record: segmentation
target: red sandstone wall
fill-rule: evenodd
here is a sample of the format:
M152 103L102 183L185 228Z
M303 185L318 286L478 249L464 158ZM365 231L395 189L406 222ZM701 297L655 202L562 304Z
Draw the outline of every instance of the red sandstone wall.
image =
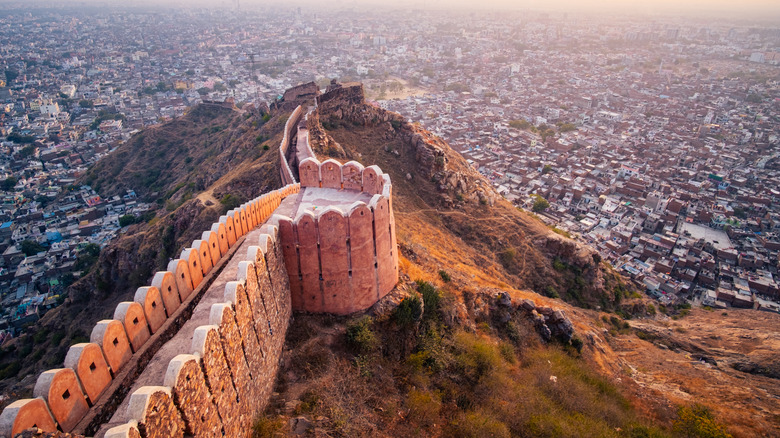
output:
M238 430L249 431L253 415L270 397L291 312L289 282L276 227L265 227L258 242L253 242L241 265L244 269L237 279L238 288L231 282L226 288L226 302L212 306L211 325L197 329L192 348L172 361L163 386L143 388L131 396L130 416L135 421L111 429L105 437L167 437L193 433L197 436L221 436L223 428L227 436L240 436ZM228 251L246 232L267 220L285 197L297 193L301 185L294 184L263 195L233 211L223 218L182 253L188 260L174 260L167 265L170 270L156 273L149 287L138 288L133 302L120 303L112 320L100 321L92 331L91 342L72 346L66 357L65 368L47 371L39 376L34 395L39 398L15 401L0 413L0 437L10 437L32 426L48 432L82 432L94 426L80 423L94 405L102 399L116 398L107 389L136 355L154 355L147 344L152 334L168 329L177 330L170 323L188 303L206 290L204 262L208 260L208 269L223 261ZM122 384L129 387L134 376Z
M272 220L279 223L282 252L288 271L293 310L347 314L367 309L394 288L398 278L398 258L393 218L388 199L382 195L374 195L369 205L362 202L355 202L346 213L334 207L327 208L316 217L307 211L294 219L278 215Z
M296 183L295 179L286 157L291 139L293 138L294 133L302 116L302 107L298 106L290 115L285 125L284 134L280 147L280 169L282 184L287 185Z

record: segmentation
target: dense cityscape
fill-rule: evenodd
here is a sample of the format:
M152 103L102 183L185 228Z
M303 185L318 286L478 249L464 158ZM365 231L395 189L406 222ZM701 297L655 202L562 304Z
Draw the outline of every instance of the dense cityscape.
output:
M777 150L780 139L780 29L750 24L660 17L642 18L536 13L452 13L406 10L389 13L301 9L242 10L233 5L192 10L113 10L102 8L0 9L0 166L2 185L0 284L0 344L61 302L63 292L97 250L151 210L132 192L105 200L90 187L75 184L84 171L140 130L178 118L200 102L233 99L237 106L274 102L286 88L305 82L361 81L374 104L397 112L443 138L485 176L511 202L534 213L558 231L594 245L613 264L665 304L686 302L709 307L746 307L777 311L780 298L777 275L780 258L780 157Z

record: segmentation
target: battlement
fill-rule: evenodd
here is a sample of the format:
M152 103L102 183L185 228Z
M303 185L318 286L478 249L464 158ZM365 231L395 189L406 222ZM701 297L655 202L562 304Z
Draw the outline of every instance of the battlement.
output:
M143 436L179 436L199 430L191 409L194 403L205 404L194 409L207 409L210 402L217 408L208 419L210 431L224 429L232 437L239 421L249 430L254 410L236 420L227 414L228 398L222 396L229 386L240 385L245 397L259 406L267 402L273 383L279 356L291 311L288 281L276 227L262 225L286 197L296 194L301 186L294 184L265 194L227 213L168 266L168 270L155 273L150 286L138 288L132 301L119 303L112 319L99 321L94 327L89 342L73 345L67 354L63 368L46 371L39 376L33 394L37 398L15 401L0 414L0 437L11 437L30 427L88 435L101 431L104 436L133 436L131 430L144 430ZM197 358L170 360L168 371L158 372L153 363L171 354L170 348L178 345L180 355L198 354ZM212 325L220 336L193 337L194 320ZM240 360L253 365L255 379L250 385L241 374ZM164 421L150 422L149 409L162 409L170 415ZM215 293L221 309L220 317L198 319L199 314L211 315ZM116 418L126 419L122 424L107 430L100 429L106 421L115 422ZM181 346L175 340L190 337L201 341ZM188 372L187 386L175 379L183 372ZM143 381L156 381L157 387L135 387ZM241 331L231 333L231 321ZM223 351L231 351L231 355L219 356ZM242 248L246 254L234 257ZM224 418L216 413L221 410L225 412ZM247 387L253 390L250 398ZM225 280L232 275L232 283Z

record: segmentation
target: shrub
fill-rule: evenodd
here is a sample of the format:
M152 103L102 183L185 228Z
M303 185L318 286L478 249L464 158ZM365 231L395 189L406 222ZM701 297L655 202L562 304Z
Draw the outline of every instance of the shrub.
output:
M455 334L453 341L456 352L455 357L455 365L465 377L469 378L472 382L477 382L497 367L501 362L501 356L496 346L491 344L479 335L464 332L460 332Z
M271 419L264 416L256 418L252 425L252 438L271 438L277 436L284 431L284 423L281 418Z
M555 270L561 272L566 270L568 265L559 259L557 257L555 260L554 258L552 265Z
M439 270L439 272L438 272L441 278L444 282L450 282L451 280L451 278L449 274L444 270Z
M655 306L651 303L650 302L647 306L647 313L651 315L655 315L656 314L656 310Z
M226 194L220 199L220 203L223 205L224 211L228 211L232 209L236 208L241 205L241 201L239 197L232 194Z
M584 343L583 342L579 337L575 336L571 338L571 345L576 349L578 353L581 353Z
M368 314L348 323L346 331L347 342L354 351L360 354L368 353L374 350L378 345L378 340L371 327L373 320Z
M549 285L548 284L543 291L545 296L551 298L557 299L561 297L559 295L558 293L553 286Z
M500 256L501 262L504 267L508 267L512 262L514 259L516 255L516 251L515 249L510 247L511 248L506 248L501 252Z
M678 418L673 422L673 430L681 436L693 438L729 438L732 436L727 433L721 425L717 423L713 416L707 407L697 404L690 406L680 406L677 411Z
M450 426L449 436L460 438L485 438L489 437L494 438L510 437L510 432L508 428L505 424L491 416L478 412L472 411L460 415Z
M430 318L438 314L441 298L440 294L431 283L426 282L422 280L417 280L417 286L418 292L420 292L423 298L423 302L425 311L425 317Z
M393 316L395 321L399 326L408 327L418 321L422 315L423 310L422 308L422 304L419 297L415 295L407 297L401 302L395 310Z
M435 423L439 416L442 405L440 398L437 394L431 394L430 392L413 389L408 393L407 404L409 411L409 417L424 426L429 426Z

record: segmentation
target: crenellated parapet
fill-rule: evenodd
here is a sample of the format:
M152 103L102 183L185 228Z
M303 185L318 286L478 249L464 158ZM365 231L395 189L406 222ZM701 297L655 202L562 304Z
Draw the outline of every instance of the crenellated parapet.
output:
M294 310L346 314L367 309L392 290L398 281L398 257L395 232L395 222L392 210L392 186L389 175L384 174L378 166L365 166L354 161L343 164L331 159L321 162L314 158L305 158L299 165L300 183L303 189L301 202L296 210L272 219L279 224L286 265L290 277L291 297Z
M229 283L221 297L221 311L213 311L216 332L197 338L202 343L180 353L196 357L195 363L204 370L199 375L193 367L192 357L177 362L176 376L189 372L186 387L173 383L160 380L161 387L133 392L126 422L105 432L104 436L177 436L198 426L191 411L187 410L191 403L180 403L188 397L222 403L207 419L216 425L220 409L227 418L229 394L238 393L236 388L229 389L226 382L241 382L240 391L248 398L247 387L252 388L251 397L259 403L269 398L277 364L266 358L252 370L238 366L247 357L270 357L281 350L291 310L288 281L276 227L262 226L284 199L299 192L300 185L292 184L261 196L230 211L181 253L181 258L170 261L167 271L156 272L148 286L138 288L132 300L117 304L112 319L99 321L91 332L90 342L71 345L64 362L64 368L50 370L39 375L33 393L35 399L17 400L0 413L0 437L11 437L30 427L53 432L57 430L91 435L109 418L116 415L117 406L157 352L171 338L182 335L183 327L225 267L240 245L249 247L240 257L243 264L233 280L241 287L237 293ZM245 295L253 313L243 313L251 322L241 319L246 333L235 332L230 320L240 313L235 310L236 293ZM144 399L144 409L168 410L170 417L162 421L139 408L138 399ZM257 228L263 232L248 246L245 242L247 235ZM219 423L232 437L236 426L228 421ZM248 431L252 414L248 410L242 418ZM244 380L253 373L257 378L251 386ZM268 327L276 331L276 339L269 339ZM219 355L224 351L230 351L232 356ZM177 415L184 420L178 428ZM253 344L244 339L256 339ZM259 345L268 345L265 351Z

